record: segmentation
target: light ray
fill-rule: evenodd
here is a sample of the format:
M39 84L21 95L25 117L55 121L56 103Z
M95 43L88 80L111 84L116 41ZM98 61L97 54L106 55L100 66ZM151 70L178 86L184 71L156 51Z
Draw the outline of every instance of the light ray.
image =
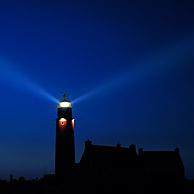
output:
M17 68L16 70L16 66L14 66L4 60L0 59L0 79L4 82L11 84L12 86L22 88L20 89L25 90L31 92L36 95L43 98L53 102L54 103L58 103L59 101L52 95L47 91L37 84L33 82L23 74Z
M172 46L163 48L156 54L145 60L143 61L145 62L140 63L133 68L126 69L118 75L106 81L102 84L101 85L90 90L84 94L76 98L71 103L76 104L88 99L101 93L104 95L111 92L111 91L115 91L122 86L126 84L131 84L136 83L141 80L141 82L143 82L148 78L157 76L159 74L164 73L170 69L174 68L178 65L182 64L183 60L186 63L190 58L192 54L192 52L194 48L194 42L193 35L192 37L184 39L172 45Z

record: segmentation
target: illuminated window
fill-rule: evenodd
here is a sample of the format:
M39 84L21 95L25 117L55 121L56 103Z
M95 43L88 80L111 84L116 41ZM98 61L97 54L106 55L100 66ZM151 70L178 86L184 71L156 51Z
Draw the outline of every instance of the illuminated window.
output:
M59 127L62 129L66 128L67 124L67 120L65 118L61 118L59 121Z
M72 127L74 130L74 119L72 119Z

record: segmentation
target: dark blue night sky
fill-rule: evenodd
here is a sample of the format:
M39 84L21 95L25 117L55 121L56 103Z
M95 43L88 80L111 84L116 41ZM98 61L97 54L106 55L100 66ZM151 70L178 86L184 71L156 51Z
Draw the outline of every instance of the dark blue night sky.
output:
M79 1L39 0L8 0L0 2L0 105L1 109L0 118L0 178L8 178L9 174L31 178L54 172L55 131L56 105L55 98L61 99L65 91L74 103L73 107L75 122L76 157L78 162L82 153L85 140L90 139L96 144L114 145L120 143L124 146L134 143L138 148L143 147L148 150L174 150L176 146L180 147L180 151L185 165L187 177L194 178L194 123L193 119L194 109L193 75L194 71L194 4L192 0L181 1L175 0L148 1L106 0Z

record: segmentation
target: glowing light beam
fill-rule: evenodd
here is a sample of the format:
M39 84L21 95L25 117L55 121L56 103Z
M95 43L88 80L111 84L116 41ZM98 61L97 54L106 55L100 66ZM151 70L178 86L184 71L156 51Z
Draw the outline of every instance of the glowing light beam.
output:
M104 95L111 92L111 90L114 91L122 86L126 84L131 84L136 83L141 80L141 82L144 81L149 78L165 72L177 66L178 65L182 65L182 62L187 62L192 55L192 54L194 47L194 41L193 36L188 38L187 38L180 41L179 42L165 48L163 48L156 54L147 59L146 60L135 67L134 68L126 69L118 76L118 75L113 78L108 80L104 83L99 86L92 89L88 92L78 97L72 101L72 104L76 104L81 102L87 99L100 94L101 92Z
M17 69L16 68L15 66L11 65L6 61L2 59L0 59L0 79L5 82L7 83L11 83L12 86L18 87L31 92L43 98L58 104L59 102L57 99L44 89L38 85L34 83L30 80Z

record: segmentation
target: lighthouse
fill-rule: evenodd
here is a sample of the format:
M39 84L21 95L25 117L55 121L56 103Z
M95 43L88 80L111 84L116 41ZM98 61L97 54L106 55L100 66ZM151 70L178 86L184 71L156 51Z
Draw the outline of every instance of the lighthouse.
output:
M72 171L73 167L75 163L75 155L74 134L74 120L72 117L72 105L70 101L68 99L66 95L64 95L63 99L60 101L57 107L56 131L56 141L55 162L55 174L57 178L64 178L69 175Z

